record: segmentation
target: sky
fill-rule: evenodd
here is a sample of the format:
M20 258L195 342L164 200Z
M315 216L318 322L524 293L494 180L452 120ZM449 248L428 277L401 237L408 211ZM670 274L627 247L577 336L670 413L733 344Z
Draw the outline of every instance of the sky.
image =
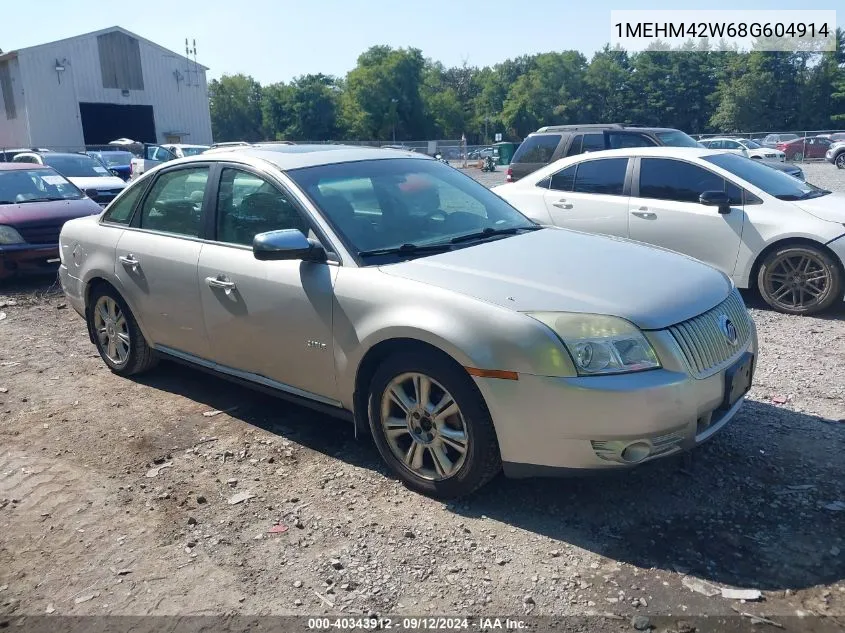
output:
M676 1L536 0L318 0L293 2L289 0L142 0L138 2L111 2L107 0L40 0L36 5L29 2L4 0L0 25L0 49L6 51L56 40L117 25L179 53L184 53L186 37L196 41L197 61L210 68L209 80L225 74L246 73L263 84L289 80L302 74L319 73L342 76L355 67L357 56L372 45L409 46L421 49L424 55L448 66L485 66L525 54L575 49L589 57L611 40L611 9L695 9L801 9L793 0L713 0L685 5ZM839 9L838 24L845 25L845 5L840 1L816 0L809 9Z

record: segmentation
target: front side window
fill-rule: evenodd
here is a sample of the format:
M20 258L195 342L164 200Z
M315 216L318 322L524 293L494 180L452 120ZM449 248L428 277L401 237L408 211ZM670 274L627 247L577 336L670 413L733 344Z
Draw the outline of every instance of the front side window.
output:
M0 204L7 204L78 199L83 197L82 192L62 176L51 169L35 168L19 170L0 171Z
M551 178L550 188L554 190L566 192L572 191L575 180L575 175L578 164L572 165L554 174Z
M573 192L580 193L615 195L622 195L628 161L627 157L587 161L578 164L575 179Z
M251 173L226 167L222 173L217 201L217 241L240 245L251 246L256 235L262 233L275 230L296 229L308 234L308 224L290 201L287 195L270 183Z
M550 162L561 139L561 135L537 135L533 136L529 136L520 146L514 156L513 162L520 163L546 163Z
M537 228L536 225L487 188L456 170L439 162L416 159L383 159L324 165L290 170L288 174L311 199L349 247L355 252L404 247L406 252L427 245L442 245L449 250L455 238L463 238L483 232L492 238L500 239L503 232Z
M726 140L722 142L725 149L736 150L743 148L741 144L735 141L731 140Z
M640 176L639 197L694 203L698 203L700 194L706 191L725 191L725 179L714 173L692 164L676 160L666 159L642 158L640 165ZM736 155L729 155L741 160L749 160Z
M199 235L201 223L201 214L209 168L204 166L195 168L174 170L159 175L142 205L140 225L143 229L194 237Z

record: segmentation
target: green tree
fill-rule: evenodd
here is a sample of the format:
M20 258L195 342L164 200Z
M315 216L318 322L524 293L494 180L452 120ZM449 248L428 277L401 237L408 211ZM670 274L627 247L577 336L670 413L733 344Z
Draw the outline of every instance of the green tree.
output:
M215 142L236 140L257 141L265 138L262 123L262 90L260 84L250 76L239 74L234 75L225 75L218 80L212 80L209 85L209 103L212 126L212 134Z

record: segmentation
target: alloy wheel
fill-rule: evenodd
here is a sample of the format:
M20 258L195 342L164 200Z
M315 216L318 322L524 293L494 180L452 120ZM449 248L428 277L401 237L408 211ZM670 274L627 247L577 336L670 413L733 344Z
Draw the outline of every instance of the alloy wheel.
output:
M835 165L840 169L845 169L845 152L841 152L836 158L835 161Z
M120 307L112 297L105 295L99 298L94 308L94 328L98 344L105 355L116 365L120 366L126 363L129 355L131 345L127 319Z
M830 271L823 261L815 253L808 251L797 252L792 251L777 258L770 266L764 278L764 290L773 303L787 310L807 310L824 301L832 282Z
M401 374L392 379L383 392L381 403L381 422L384 436L391 451L400 463L414 474L426 480L438 481L450 478L460 470L468 453L469 439L466 423L455 399L443 386L427 375L415 372Z

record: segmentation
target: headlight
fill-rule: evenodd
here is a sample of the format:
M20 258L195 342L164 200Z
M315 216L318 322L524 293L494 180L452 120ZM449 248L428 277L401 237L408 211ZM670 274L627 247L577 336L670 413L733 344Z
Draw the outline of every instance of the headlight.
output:
M16 229L12 227L4 225L0 225L0 244L17 244L24 243L23 239Z
M635 325L619 317L591 314L548 312L529 312L528 315L545 324L555 332L562 341L572 357L578 374L584 376L590 375L628 373L658 368L661 366L651 345Z

